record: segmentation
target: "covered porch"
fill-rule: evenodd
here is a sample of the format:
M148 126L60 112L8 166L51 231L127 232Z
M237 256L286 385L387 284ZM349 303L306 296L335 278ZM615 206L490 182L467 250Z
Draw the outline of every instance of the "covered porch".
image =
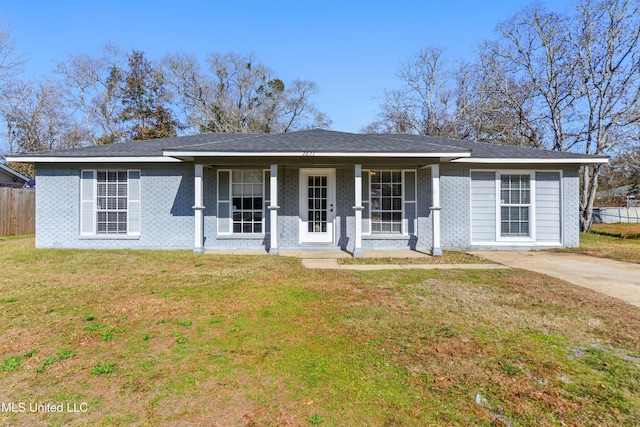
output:
M442 255L440 225L440 158L422 158L418 165L415 158L356 159L358 163L336 159L274 159L268 164L261 163L263 159L245 159L215 158L202 157L192 159L194 167L194 252L201 253L212 249L212 238L225 244L212 250L237 250L247 247L249 241L262 242L263 250L272 255L278 255L284 250L307 251L331 251L361 258L367 248L397 248L418 255L421 251L437 256ZM243 171L246 176L253 174L252 185L262 185L262 192L255 190L250 202L247 196L248 183L237 178ZM205 203L207 186L215 186L215 199ZM205 216L215 216L215 221L206 223ZM254 220L252 230L251 214Z

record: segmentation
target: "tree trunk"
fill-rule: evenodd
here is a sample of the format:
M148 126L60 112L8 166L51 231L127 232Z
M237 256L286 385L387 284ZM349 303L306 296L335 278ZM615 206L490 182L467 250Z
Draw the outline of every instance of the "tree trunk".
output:
M598 181L601 171L601 165L590 165L583 168L581 197L580 204L580 230L583 232L590 232L593 222L593 209L598 185Z

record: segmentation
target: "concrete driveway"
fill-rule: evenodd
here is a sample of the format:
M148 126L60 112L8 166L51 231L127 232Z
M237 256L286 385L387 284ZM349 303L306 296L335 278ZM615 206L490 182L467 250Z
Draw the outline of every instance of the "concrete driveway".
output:
M484 252L475 252L473 254L513 268L519 268L537 272L561 279L568 282L594 290L625 301L640 308L640 264L628 263L578 254L550 252L545 251L529 252Z

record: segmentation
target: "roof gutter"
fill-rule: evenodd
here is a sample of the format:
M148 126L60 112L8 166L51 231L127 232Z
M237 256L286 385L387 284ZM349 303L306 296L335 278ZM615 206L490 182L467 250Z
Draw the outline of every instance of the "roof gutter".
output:
M164 151L163 155L168 157L181 158L214 157L321 157L340 157L351 158L360 157L383 158L467 158L471 155L469 152L444 152L422 153L394 152L329 152L307 151L279 152L216 152L194 151Z
M577 164L581 165L592 164L606 164L609 162L609 158L597 157L592 158L553 158L555 159L529 158L458 158L450 161L452 163L475 164Z
M132 156L124 157L114 156L102 157L98 156L88 157L84 157L46 156L7 156L6 161L11 162L34 163L120 163L175 163L182 162L182 159L160 156L150 156L138 157Z

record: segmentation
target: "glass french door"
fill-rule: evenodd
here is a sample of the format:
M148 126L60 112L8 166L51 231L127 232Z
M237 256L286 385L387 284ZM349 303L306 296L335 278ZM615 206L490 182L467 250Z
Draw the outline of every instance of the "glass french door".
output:
M335 199L335 169L300 169L300 243L330 243L334 241Z

